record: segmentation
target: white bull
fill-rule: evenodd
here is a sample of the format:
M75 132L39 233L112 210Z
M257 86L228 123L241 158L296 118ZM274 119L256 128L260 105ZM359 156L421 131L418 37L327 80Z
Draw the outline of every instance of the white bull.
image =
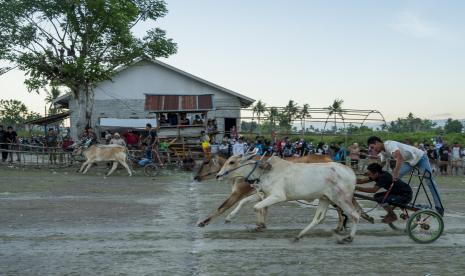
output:
M132 173L127 163L127 151L126 147L114 144L108 145L92 145L85 149L81 146L77 147L73 153L77 155L83 154L86 160L82 165L79 171L85 174L92 165L93 163L102 162L113 162L112 169L108 172L107 176L111 175L116 169L119 162L126 169L131 177Z
M359 213L352 203L352 199L355 187L356 177L353 171L349 168L345 166L334 162L328 163L318 163L310 164L289 162L276 157L272 157L265 163L261 164L259 161L251 160L251 156L245 157L233 156L228 159L218 174L216 178L245 178L249 180L259 179L258 189L264 194L265 199L253 206L257 211L277 203L286 201L301 200L312 201L319 198L319 204L312 222L298 234L295 240L299 239L324 219L330 203L332 202L342 209L350 218L351 224L351 230L350 235L340 240L343 242L351 242L355 236L357 224L360 217ZM258 196L256 194L242 200L245 201L256 200Z

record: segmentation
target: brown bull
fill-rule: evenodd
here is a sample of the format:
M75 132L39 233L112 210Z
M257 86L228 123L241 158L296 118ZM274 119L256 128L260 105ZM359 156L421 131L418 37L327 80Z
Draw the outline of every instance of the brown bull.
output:
M85 174L92 165L93 163L102 162L113 162L112 169L108 172L107 176L111 175L116 169L119 162L127 171L131 177L132 173L126 161L127 159L127 149L123 146L112 144L110 145L92 145L85 149L81 147L77 147L73 154L79 155L83 154L86 160L82 165L79 171Z
M229 196L220 206L220 207L211 214L205 219L198 223L198 227L203 227L209 224L211 220L219 216L238 202L245 197L254 193L255 189L247 182L242 178L237 178L233 180L232 187L232 192ZM220 171L224 164L226 159L216 156L209 160L205 161L200 168L194 179L200 182L204 180L215 178L216 174ZM332 162L331 157L324 155L308 155L303 157L294 157L286 158L286 160L296 163L323 163ZM265 228L266 207L260 212L256 214L258 219L257 224L257 228ZM260 159L260 156L255 158Z

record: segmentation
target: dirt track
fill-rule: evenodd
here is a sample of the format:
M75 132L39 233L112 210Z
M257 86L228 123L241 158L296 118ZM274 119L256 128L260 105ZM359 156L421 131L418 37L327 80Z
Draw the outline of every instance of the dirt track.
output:
M89 175L83 176L71 171L57 171L0 167L0 274L5 275L238 275L252 274L327 275L355 274L372 275L465 275L465 177L438 178L446 207L445 232L437 242L427 245L416 244L404 234L395 232L385 225L361 223L355 241L349 245L337 245L331 230L336 224L335 213L331 211L327 220L298 244L290 241L311 219L315 209L302 207L295 203L280 204L271 208L267 231L259 233L253 233L255 214L249 207L231 224L224 224L223 216L205 228L195 227L197 222L220 204L230 189L227 183L212 182L200 183L191 182L192 175L185 173L166 174L152 179L139 175L127 177L121 169L113 176L104 179L102 170L91 169ZM376 211L371 214L377 218L384 212Z

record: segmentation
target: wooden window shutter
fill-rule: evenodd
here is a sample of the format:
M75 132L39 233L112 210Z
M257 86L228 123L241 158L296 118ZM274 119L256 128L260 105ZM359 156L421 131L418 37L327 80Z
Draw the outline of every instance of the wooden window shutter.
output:
M199 95L198 98L198 109L201 110L209 110L213 108L212 95Z
M176 95L168 95L164 96L164 106L163 110L179 110L179 99L180 97Z
M197 110L197 96L182 96L182 109L185 110Z
M145 110L156 111L162 110L163 106L163 96L153 95L146 95L145 104Z

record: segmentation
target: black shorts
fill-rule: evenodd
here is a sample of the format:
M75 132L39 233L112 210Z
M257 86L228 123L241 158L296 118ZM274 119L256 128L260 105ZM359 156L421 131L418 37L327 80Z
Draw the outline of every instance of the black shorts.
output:
M379 203L398 204L408 204L412 199L412 193L402 194L389 194L385 200L384 199L385 196L387 192L382 192L380 193L376 193L374 196L375 201Z

